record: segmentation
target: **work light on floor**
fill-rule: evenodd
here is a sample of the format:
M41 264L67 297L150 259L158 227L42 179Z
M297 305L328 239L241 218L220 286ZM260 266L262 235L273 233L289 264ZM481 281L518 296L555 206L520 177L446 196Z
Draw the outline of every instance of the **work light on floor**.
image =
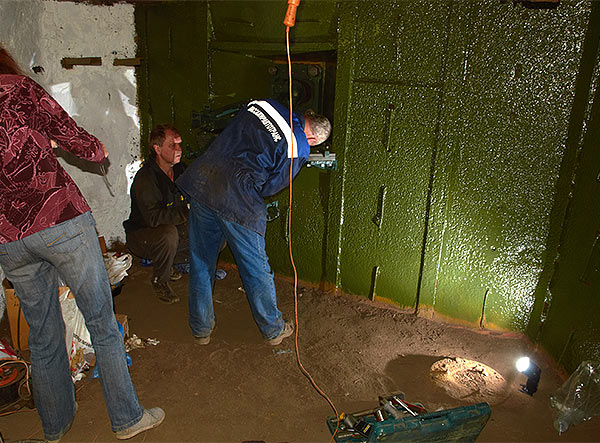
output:
M526 384L521 384L520 391L532 396L537 390L540 379L541 373L541 368L527 357L522 357L517 360L516 364L517 370L527 376L527 380Z

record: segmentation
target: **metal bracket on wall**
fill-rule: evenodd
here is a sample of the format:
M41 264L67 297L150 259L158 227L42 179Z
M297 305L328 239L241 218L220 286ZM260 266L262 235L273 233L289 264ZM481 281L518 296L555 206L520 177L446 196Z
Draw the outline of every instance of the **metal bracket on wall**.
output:
M61 61L61 66L65 69L72 69L75 65L88 66L102 66L102 61L101 57L81 57L79 58L63 58Z
M380 267L378 266L374 266L372 272L371 281L370 294L369 298L371 301L375 301L377 290L377 278L379 277Z
M393 111L396 106L390 103L384 112L385 113L384 124L382 134L382 138L381 140L383 145L388 153L391 153L391 150L389 146L389 142L391 135L391 120Z
M293 76L292 85L294 101L293 105L295 113L303 113L306 109L311 109L318 113L322 113L323 97L323 86L325 70L325 63L321 62L293 62L291 67ZM268 72L272 78L270 79L271 87L270 98L274 99L289 108L289 88L288 69L287 64L277 63L269 67Z
M381 228L382 221L385 202L385 198L387 193L387 187L384 185L382 185L379 190L378 199L377 211L375 215L372 219L373 223L379 228Z
M482 308L480 320L479 324L480 328L484 328L485 326L485 311L486 303L489 291L489 288L486 288L483 298Z

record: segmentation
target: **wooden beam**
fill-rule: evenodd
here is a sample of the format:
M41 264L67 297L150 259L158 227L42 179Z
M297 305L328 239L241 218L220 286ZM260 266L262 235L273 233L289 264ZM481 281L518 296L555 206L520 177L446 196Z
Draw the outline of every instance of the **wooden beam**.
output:
M141 64L141 58L137 57L138 58L126 58L114 59L113 64L113 66L140 66Z
M74 65L91 66L102 66L102 61L101 57L81 57L79 58L64 58L61 60L61 64L64 69L72 69Z

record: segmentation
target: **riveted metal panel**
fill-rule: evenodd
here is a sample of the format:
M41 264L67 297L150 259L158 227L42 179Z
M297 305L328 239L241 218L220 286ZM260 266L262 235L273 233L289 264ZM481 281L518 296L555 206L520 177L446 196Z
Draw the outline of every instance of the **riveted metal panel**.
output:
M436 118L437 91L431 88L407 87L388 85L355 83L349 121L348 149L345 162L346 178L341 248L343 252L340 262L341 283L346 291L366 295L374 290L377 296L383 297L405 306L413 306L415 300L425 219L425 207Z
M439 167L436 176L434 217L444 220L433 229L425 277L430 297L437 312L476 323L484 312L483 324L523 330L530 319L534 302L534 293L542 267L561 162L564 154L588 9L585 4L563 4L555 10L530 10L508 4L459 2L454 13L445 84Z
M360 2L359 15L360 19L357 27L356 68L356 78L386 79L388 81L429 84L438 82L442 67L444 46L446 39L446 31L450 2L440 1L421 1L392 0L375 2Z

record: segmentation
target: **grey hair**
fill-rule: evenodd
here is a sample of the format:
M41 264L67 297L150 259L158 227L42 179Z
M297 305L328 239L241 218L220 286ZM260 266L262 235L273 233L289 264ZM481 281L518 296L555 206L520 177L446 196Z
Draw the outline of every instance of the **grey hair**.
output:
M314 137L316 138L318 144L325 142L329 138L331 131L331 124L328 119L324 116L313 111L309 109L304 114L304 118L310 122L310 128Z

